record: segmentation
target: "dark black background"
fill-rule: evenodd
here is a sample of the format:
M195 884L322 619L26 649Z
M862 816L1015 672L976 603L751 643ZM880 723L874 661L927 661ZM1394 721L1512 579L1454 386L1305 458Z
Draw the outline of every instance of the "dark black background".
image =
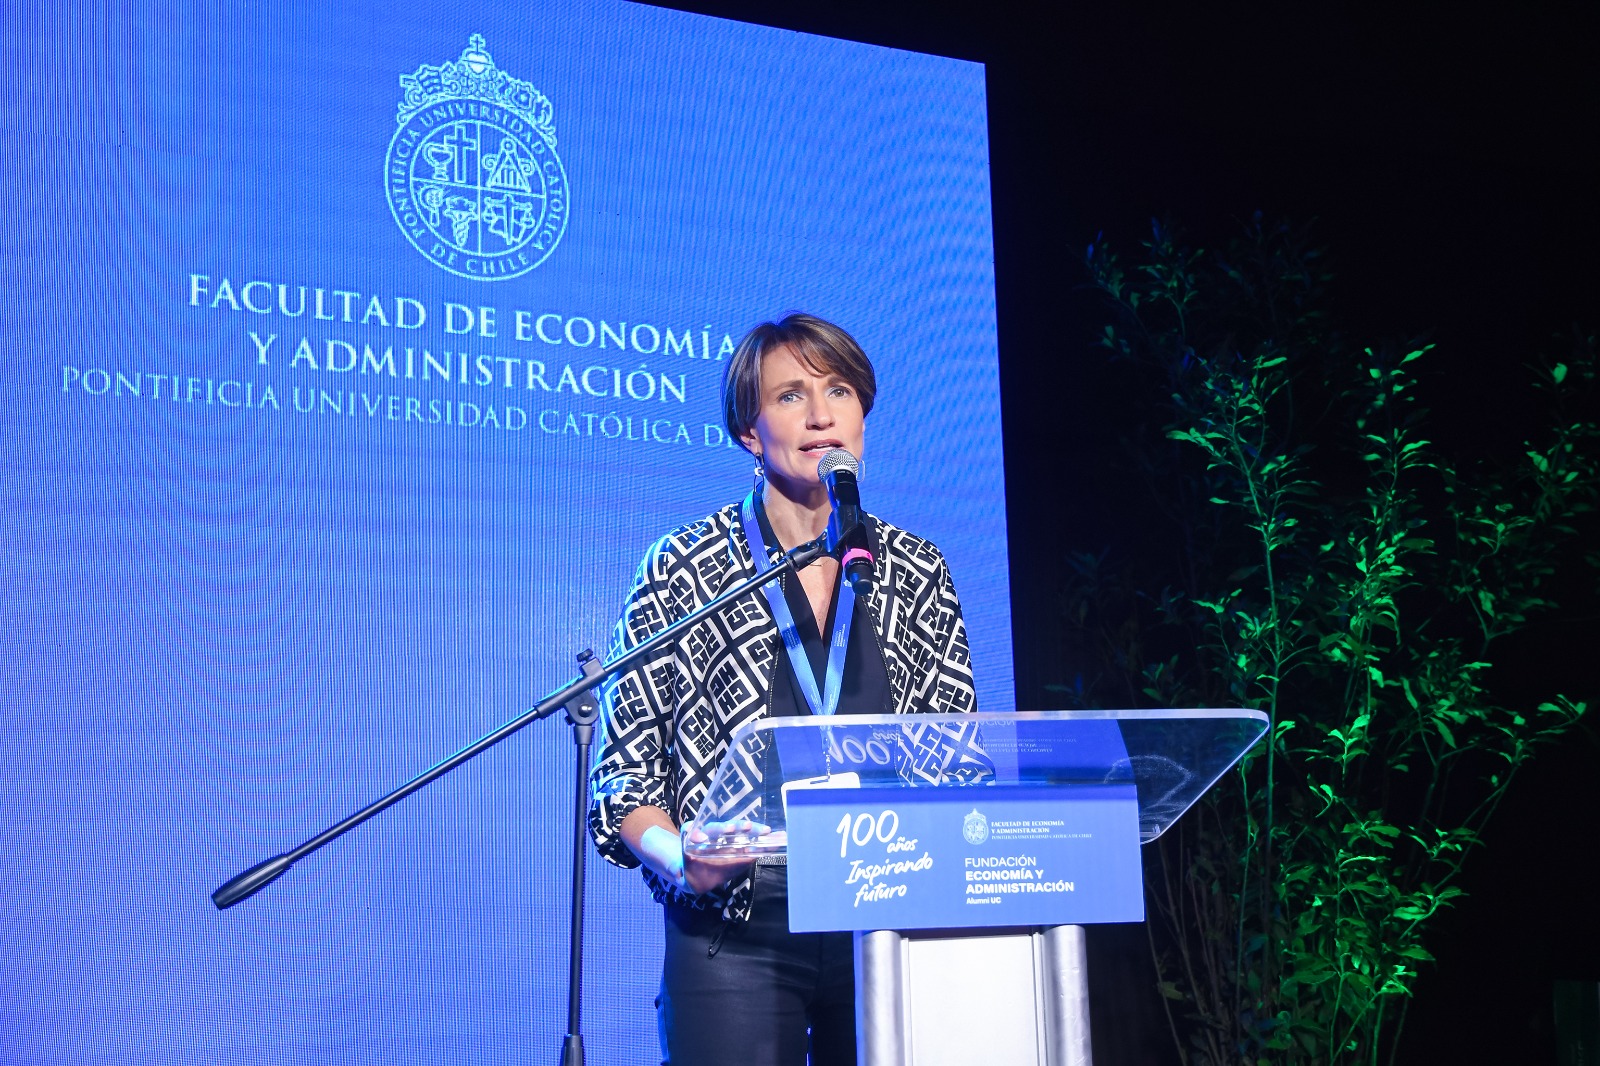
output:
M674 0L672 8L985 63L987 72L1018 699L1022 710L1051 706L1046 684L1061 681L1058 589L1064 555L1123 539L1149 512L1140 487L1106 474L1121 398L1092 344L1094 305L1084 294L1083 250L1099 231L1130 251L1156 216L1176 222L1200 246L1226 240L1254 211L1315 225L1335 269L1334 308L1341 330L1361 342L1432 340L1424 392L1440 453L1461 464L1511 451L1530 430L1526 363L1539 353L1560 353L1559 332L1599 328L1600 183L1600 6L1576 2L1504 5L1286 4L1266 8L1148 3L779 3L768 0ZM1401 1061L1553 1062L1550 984L1557 977L1600 978L1600 926L1587 856L1597 833L1600 748L1593 722L1521 780L1468 871L1469 898L1442 922L1411 1013ZM1096 929L1094 987L1101 1062L1155 1062L1172 1057L1140 929ZM1585 612L1536 627L1515 646L1505 683L1515 698L1595 695L1600 624Z

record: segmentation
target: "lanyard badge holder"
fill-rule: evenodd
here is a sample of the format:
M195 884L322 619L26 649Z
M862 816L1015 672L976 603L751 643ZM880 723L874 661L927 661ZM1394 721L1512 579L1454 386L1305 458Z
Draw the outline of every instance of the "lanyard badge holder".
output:
M841 577L838 602L829 638L825 678L820 689L784 591L777 582L766 584L762 589L778 627L795 677L812 715L830 717L836 712L841 692L843 668L853 619L856 594L853 586ZM780 792L786 810L790 790L812 788L859 788L859 775L853 772L837 774L831 772L831 734L825 728L821 733L823 768L822 776L785 781ZM771 564L755 511L754 492L744 500L741 510L744 532L758 574L765 573ZM859 548L851 548L847 554L858 552L870 559L870 555Z

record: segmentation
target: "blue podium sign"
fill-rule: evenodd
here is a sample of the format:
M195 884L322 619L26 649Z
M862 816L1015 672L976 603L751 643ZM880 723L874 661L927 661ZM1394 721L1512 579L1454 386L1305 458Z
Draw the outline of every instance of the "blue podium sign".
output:
M796 790L787 795L790 929L794 932L1076 924L1141 921L1144 917L1136 792L1132 782L1061 787L878 788Z

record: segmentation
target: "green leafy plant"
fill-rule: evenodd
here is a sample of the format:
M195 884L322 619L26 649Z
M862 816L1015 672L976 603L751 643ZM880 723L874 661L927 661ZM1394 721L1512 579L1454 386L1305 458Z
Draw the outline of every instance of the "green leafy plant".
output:
M1177 529L1173 549L1153 565L1101 556L1075 556L1063 606L1078 680L1064 691L1082 705L1247 706L1269 715L1269 737L1158 845L1146 868L1151 942L1178 1051L1186 1063L1392 1063L1433 921L1463 893L1462 870L1494 812L1536 751L1576 725L1586 704L1558 693L1524 707L1497 698L1492 669L1504 640L1552 609L1563 567L1596 568L1578 550L1600 486L1600 427L1579 412L1596 390L1595 338L1535 370L1549 420L1513 461L1458 471L1430 442L1419 373L1433 354L1429 346L1348 348L1328 326L1322 257L1302 231L1255 221L1224 253L1191 250L1161 226L1129 265L1097 242L1088 262L1110 309L1101 342L1149 395L1159 425L1131 434L1125 450Z

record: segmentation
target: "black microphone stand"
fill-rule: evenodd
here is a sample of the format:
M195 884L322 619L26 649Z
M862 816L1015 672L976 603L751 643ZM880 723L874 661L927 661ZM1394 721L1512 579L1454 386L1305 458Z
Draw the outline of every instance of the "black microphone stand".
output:
M531 723L565 708L577 750L575 797L573 811L573 875L569 942L568 1029L562 1047L561 1066L583 1066L584 1053L581 1029L582 929L587 836L589 754L600 706L591 691L604 680L633 666L665 645L676 641L689 629L782 574L800 569L837 548L848 530L836 534L831 524L829 532L786 553L779 563L732 588L685 617L602 665L589 650L578 655L583 674L521 715L490 732L408 782L285 853L274 856L232 877L211 894L217 909L226 909L257 893L285 873L297 862Z

